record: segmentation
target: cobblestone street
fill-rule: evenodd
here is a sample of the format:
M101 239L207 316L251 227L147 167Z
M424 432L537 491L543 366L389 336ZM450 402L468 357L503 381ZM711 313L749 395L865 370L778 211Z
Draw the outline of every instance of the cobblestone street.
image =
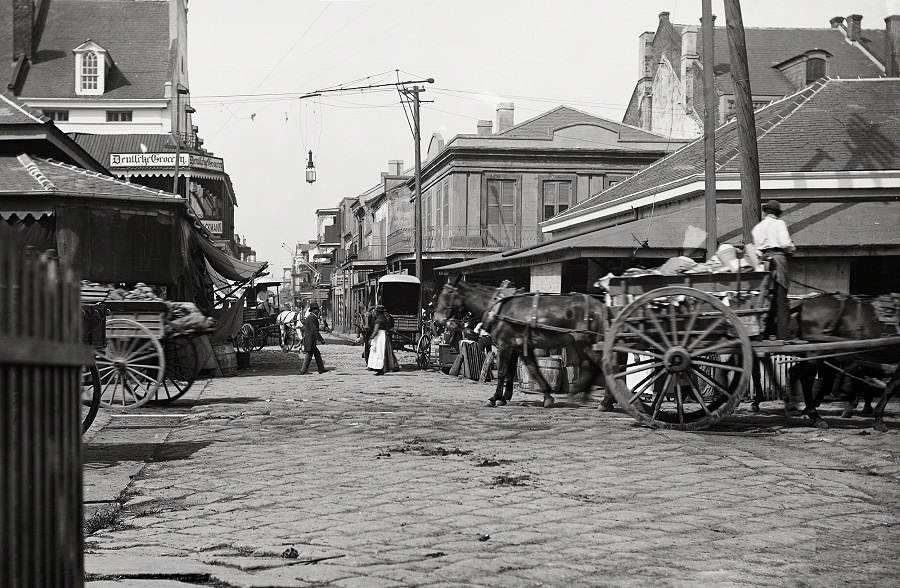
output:
M690 433L647 429L622 412L598 412L599 396L585 400L560 396L554 409L540 409L540 395L516 394L510 407L487 409L491 386L415 368L411 353L399 353L403 371L376 378L364 369L359 348L331 336L321 350L330 372L299 377L300 358L270 347L252 355L251 367L232 377L201 381L177 403L120 416L103 415L85 439L85 516L93 524L86 538L85 566L90 586L607 586L889 586L900 579L900 423L895 402L887 410L888 433L874 433L871 419L840 420L841 405L823 409L832 429L811 429L801 418L785 418L774 401L755 416L742 403L735 415L711 430Z

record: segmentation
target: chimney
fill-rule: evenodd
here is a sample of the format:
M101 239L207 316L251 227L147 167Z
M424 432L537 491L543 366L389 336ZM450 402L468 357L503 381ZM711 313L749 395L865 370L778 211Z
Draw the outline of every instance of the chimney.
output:
M660 12L658 16L660 21L663 22L661 21L669 22L670 13L666 11L662 12Z
M496 113L497 111L497 133L501 133L513 127L514 125L514 103L501 103L497 105Z
M844 21L844 17L840 16L837 16L830 19L830 24L832 29L837 29L841 27L843 25Z
M17 59L22 56L31 59L33 52L34 4L33 0L13 0L13 58Z
M847 33L848 39L852 42L859 42L861 34L861 25L862 15L854 14L848 17L848 29Z
M403 171L403 160L389 160L388 165L388 174L394 176L398 176L402 175Z
M652 53L652 46L655 36L655 32L644 32L639 37L639 51L638 58L639 72L638 79L648 78L652 77L652 74L650 61Z
M682 43L681 52L681 69L680 73L683 92L685 112L690 113L694 112L694 104L693 69L699 60L699 55L697 49L697 39L698 37L697 26L686 26L681 38Z
M488 120L479 120L477 123L477 136L488 136L492 134L492 121Z
M885 32L885 75L891 77L900 77L900 15L893 15L885 18L886 27Z

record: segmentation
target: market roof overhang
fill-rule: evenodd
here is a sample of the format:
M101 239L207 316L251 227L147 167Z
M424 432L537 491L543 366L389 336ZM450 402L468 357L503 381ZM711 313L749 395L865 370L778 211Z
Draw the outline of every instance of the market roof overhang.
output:
M692 203L680 210L666 214L647 217L575 236L554 240L528 248L515 250L436 268L439 273L477 273L585 258L662 258L680 255L705 256L704 208L702 204ZM847 255L900 254L900 198L891 200L857 202L839 201L783 203L785 210L783 215L800 256L815 254ZM717 210L719 242L736 244L742 241L741 205L737 203L718 203Z

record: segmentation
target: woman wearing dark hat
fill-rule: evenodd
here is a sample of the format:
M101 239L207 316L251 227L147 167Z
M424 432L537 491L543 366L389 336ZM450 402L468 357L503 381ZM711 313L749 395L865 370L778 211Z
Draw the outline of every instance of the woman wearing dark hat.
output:
M379 304L374 307L370 350L367 365L368 369L375 371L375 375L383 375L387 371L393 371L397 368L391 344L391 331L393 327L393 319L384 306Z
M305 351L305 356L300 373L300 375L306 375L314 356L317 367L319 373L324 373L326 372L321 355L317 345L324 342L319 330L319 324L318 317L319 307L316 302L312 302L309 307L309 313L304 322L302 346Z
M789 285L789 269L788 256L797 249L792 242L785 222L781 220L782 210L780 203L776 200L770 200L761 206L766 216L752 228L753 241L757 250L769 258L774 266L774 278L772 308L770 312L768 329L769 334L783 340L789 338L789 318L790 310L787 296Z

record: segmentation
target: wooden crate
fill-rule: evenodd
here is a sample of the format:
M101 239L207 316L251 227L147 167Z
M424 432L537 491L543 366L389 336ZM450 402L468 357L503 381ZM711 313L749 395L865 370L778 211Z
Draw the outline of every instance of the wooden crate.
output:
M104 303L109 311L107 324L113 319L132 319L148 329L155 338L162 338L164 333L164 318L168 311L167 305L161 301L113 301ZM118 337L145 336L141 332L133 328L112 327L108 325L106 331L106 337Z

